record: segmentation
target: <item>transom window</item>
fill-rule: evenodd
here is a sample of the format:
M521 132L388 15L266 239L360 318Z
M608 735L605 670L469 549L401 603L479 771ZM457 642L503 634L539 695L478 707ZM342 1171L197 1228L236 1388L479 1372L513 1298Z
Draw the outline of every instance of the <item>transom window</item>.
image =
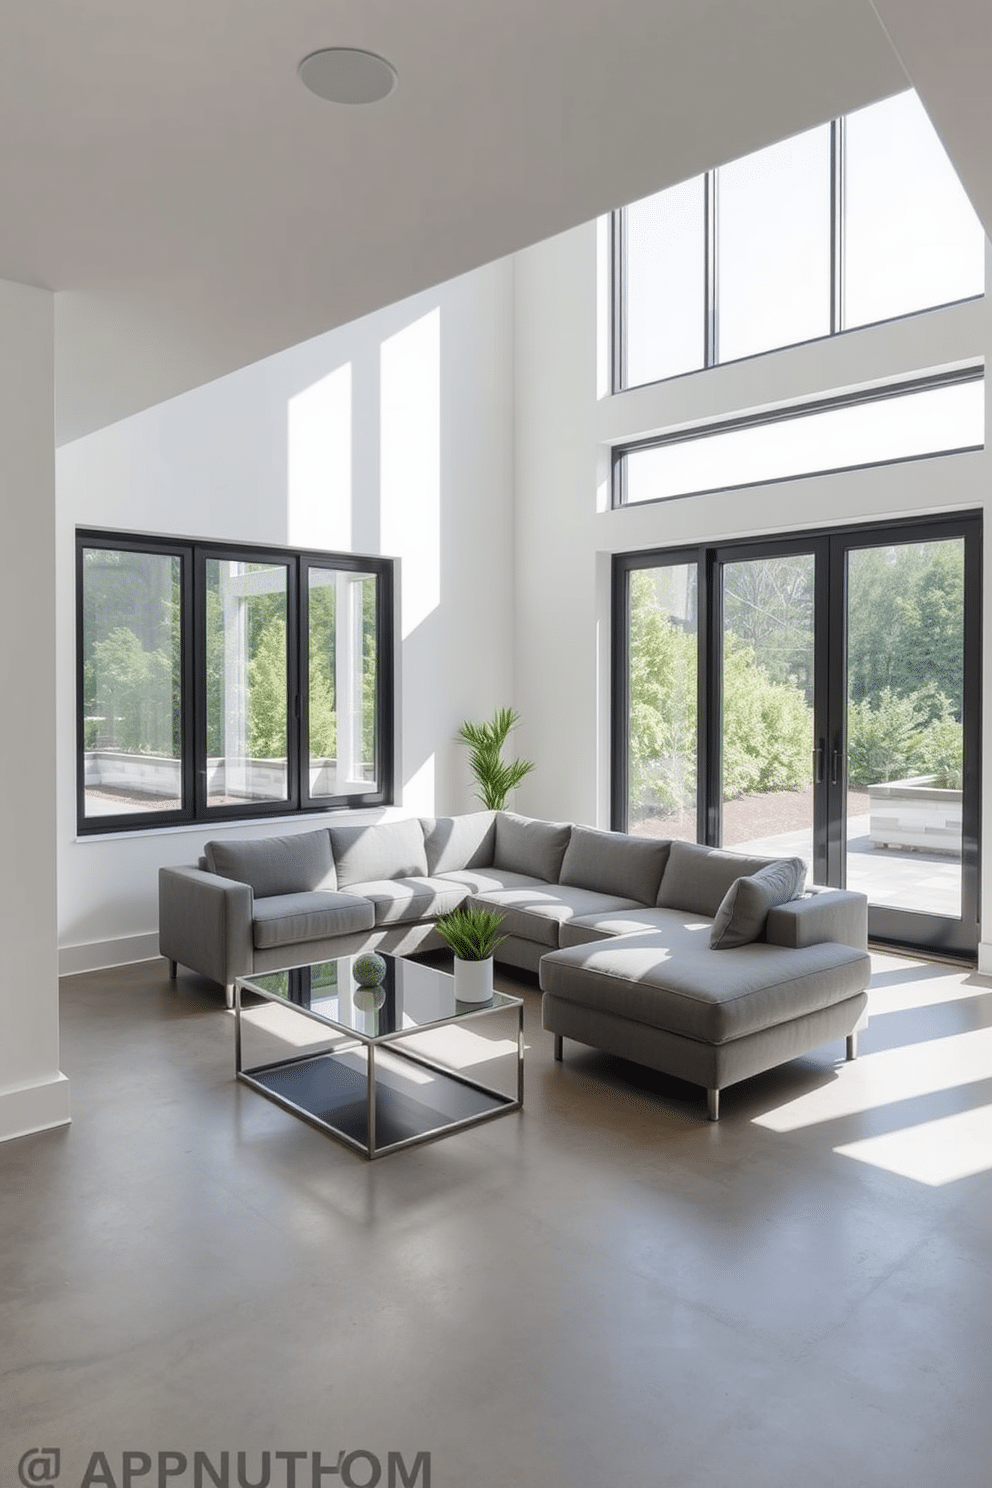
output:
M984 443L984 377L979 366L887 388L849 393L808 405L744 416L689 431L683 430L617 448L614 454L613 502L615 506L672 499L713 490L745 486L981 448Z
M392 563L382 558L198 543L101 532L77 533L78 831L87 833L385 803L392 793Z
M633 204L614 214L614 390L620 390L984 294L984 231L915 92L909 91L757 152Z

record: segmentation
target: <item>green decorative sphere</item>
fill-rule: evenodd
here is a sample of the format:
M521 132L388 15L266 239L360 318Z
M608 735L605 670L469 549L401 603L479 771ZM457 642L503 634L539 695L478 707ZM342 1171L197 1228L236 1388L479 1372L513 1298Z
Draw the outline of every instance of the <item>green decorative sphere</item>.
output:
M358 985L364 987L374 987L379 985L383 980L386 974L387 966L383 957L375 953L366 953L356 958L353 967L353 976Z

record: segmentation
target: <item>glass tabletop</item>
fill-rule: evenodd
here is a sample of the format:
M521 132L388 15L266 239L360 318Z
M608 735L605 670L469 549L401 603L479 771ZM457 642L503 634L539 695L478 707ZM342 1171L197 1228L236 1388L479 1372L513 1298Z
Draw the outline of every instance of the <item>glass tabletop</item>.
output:
M463 1003L456 1001L454 976L444 971L402 958L383 955L387 970L381 985L371 988L357 985L352 970L358 956L347 956L292 969L258 974L238 979L242 988L297 1007L331 1026L371 1042L500 1008L518 1006L520 999L498 992L486 1003Z

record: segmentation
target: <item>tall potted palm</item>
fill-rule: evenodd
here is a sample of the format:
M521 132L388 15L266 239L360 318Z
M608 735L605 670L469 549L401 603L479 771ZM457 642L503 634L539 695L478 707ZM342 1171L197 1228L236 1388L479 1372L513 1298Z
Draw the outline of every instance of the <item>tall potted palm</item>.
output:
M477 795L488 810L503 810L510 792L535 766L532 762L520 759L505 762L502 756L504 746L510 733L519 720L519 713L508 706L498 710L490 721L481 724L463 723L457 736L469 747L469 765L478 786Z

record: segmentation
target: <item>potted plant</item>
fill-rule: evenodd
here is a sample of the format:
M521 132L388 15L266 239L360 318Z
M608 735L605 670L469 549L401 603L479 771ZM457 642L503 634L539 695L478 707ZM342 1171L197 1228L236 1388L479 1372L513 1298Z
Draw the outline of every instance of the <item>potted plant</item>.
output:
M483 907L471 905L451 912L437 921L436 928L453 952L456 1000L464 1002L487 1002L493 997L493 958L495 950L506 938L498 933L503 916Z
M514 709L507 707L497 711L492 720L484 724L463 723L458 734L459 739L470 747L469 766L479 786L477 794L488 810L504 810L510 791L535 767L532 762L522 759L503 761L502 751L509 734L519 720L519 715Z

